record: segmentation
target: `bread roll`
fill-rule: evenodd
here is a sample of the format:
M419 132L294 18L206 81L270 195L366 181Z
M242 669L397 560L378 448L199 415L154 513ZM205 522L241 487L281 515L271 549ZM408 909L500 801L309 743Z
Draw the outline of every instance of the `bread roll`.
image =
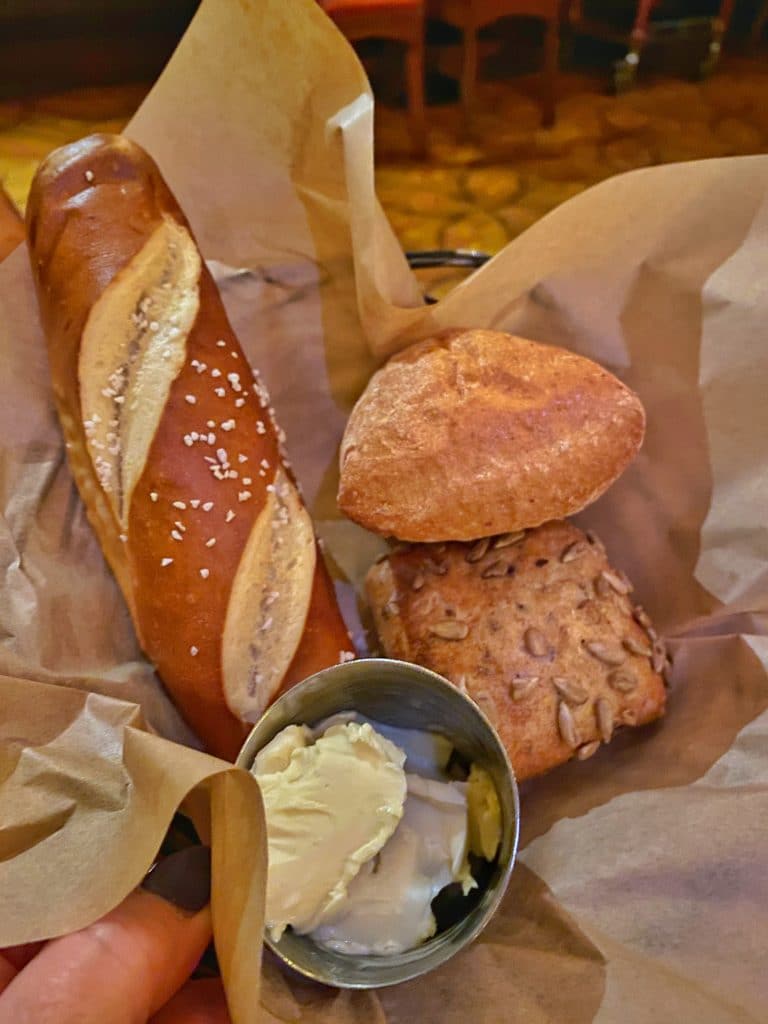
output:
M645 420L641 401L615 377L589 360L562 349L488 330L459 330L414 345L394 357L373 376L351 414L341 446L339 506L348 517L379 534L411 541L467 540L530 527L577 512L593 502L618 477L638 451L643 439Z
M665 648L641 608L632 608L626 576L610 567L602 543L566 522L552 522L533 530L483 540L474 544L418 545L394 553L369 570L367 591L379 636L387 656L416 662L447 677L474 699L497 729L519 780L540 774L573 757L589 758L617 727L643 725L664 713L666 693L661 673L665 666Z
M213 754L231 758L237 753L248 727L282 687L347 656L351 645L304 506L281 451L281 439L264 386L249 368L185 218L149 156L126 138L96 135L54 152L37 172L28 202L28 241L49 354L54 393L72 469L89 518L128 603L141 644L185 717Z

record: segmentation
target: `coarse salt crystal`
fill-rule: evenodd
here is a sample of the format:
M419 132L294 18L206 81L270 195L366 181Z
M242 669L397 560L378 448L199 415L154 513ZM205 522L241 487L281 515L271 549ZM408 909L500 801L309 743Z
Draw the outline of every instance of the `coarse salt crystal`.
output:
M207 539L205 546L208 548L212 548L216 543L216 538L211 538Z
M208 578L210 574L209 570L206 568L201 568L199 571L200 576L204 579Z
M194 395L188 394L186 395L185 396L185 401L189 404L193 405L196 404L196 398Z
M189 648L190 653L193 657L198 655L199 651L197 647L193 645Z
M249 500L252 496L251 492L247 490L238 493L238 501L243 502Z
M211 511L214 507L214 502L210 501L203 503L202 510L207 512Z
M172 564L174 560L172 559L174 558L166 557L161 560L161 565L162 567L166 567Z
M173 539L177 541L183 541L183 536L178 530L174 529L170 534Z
M153 491L151 492L150 493L150 498L152 502L157 502L158 500L158 496L157 492Z
M232 521L235 517L236 515L231 509L229 510L228 510L225 517L225 521L228 523Z
M217 340L216 344L218 348L219 347L226 347L226 342L223 340Z
M174 501L172 504L174 508L181 510L186 510L187 506L185 502L181 501Z

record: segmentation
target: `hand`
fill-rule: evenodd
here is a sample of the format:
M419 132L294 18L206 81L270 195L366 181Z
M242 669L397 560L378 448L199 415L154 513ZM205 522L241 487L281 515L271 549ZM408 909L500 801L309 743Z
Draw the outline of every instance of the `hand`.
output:
M164 858L125 901L99 921L78 932L44 943L0 951L0 1024L147 1024L230 1024L220 979L188 980L211 939L210 893L210 854L207 847L193 846Z

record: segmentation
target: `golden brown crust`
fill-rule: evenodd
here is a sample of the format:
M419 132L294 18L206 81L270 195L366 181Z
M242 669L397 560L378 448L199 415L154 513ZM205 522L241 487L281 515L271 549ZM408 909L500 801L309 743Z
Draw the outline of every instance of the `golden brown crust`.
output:
M640 400L615 377L588 359L555 347L488 330L456 330L409 347L375 373L350 416L341 448L339 506L347 516L376 533L412 541L466 540L528 527L573 514L593 502L623 471L643 443L645 416Z
M497 728L519 779L539 774L571 758L588 756L621 725L642 725L663 715L666 695L662 675L665 651L641 609L632 609L627 578L610 567L600 541L559 520L525 533L474 544L415 545L390 555L370 570L365 585L385 654L421 664L447 677L473 698Z
M259 380L253 376L230 325L214 282L202 261L186 348L178 374L169 380L167 398L134 489L125 497L129 505L121 522L120 504L95 469L89 411L83 408L83 368L80 361L83 332L97 302L122 279L163 222L182 226L181 237L192 238L188 223L152 161L138 146L120 137L94 136L55 152L41 168L33 184L28 207L28 239L49 354L55 397L66 438L70 462L90 519L130 607L142 645L185 717L213 753L230 758L236 754L249 727L230 712L223 687L222 640L234 578L253 528L286 472L281 460L278 432ZM339 661L339 653L351 645L320 557L306 592L308 612L305 634L292 656L308 673ZM127 442L116 410L116 459L124 458ZM226 451L225 472L211 471L219 449ZM327 638L326 646L316 644L318 622ZM196 439L208 431L218 439L205 445Z

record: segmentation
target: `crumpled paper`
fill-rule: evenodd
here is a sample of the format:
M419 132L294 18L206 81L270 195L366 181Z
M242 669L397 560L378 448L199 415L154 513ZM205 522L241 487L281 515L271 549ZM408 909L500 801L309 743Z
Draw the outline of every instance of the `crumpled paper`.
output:
M486 326L510 330L594 357L640 393L648 412L648 435L640 456L619 482L578 520L596 529L672 648L674 664L668 716L659 724L619 736L590 761L572 764L522 786L522 851L503 907L473 946L430 976L376 993L335 992L287 976L269 956L259 974L264 865L263 820L253 779L187 746L195 743L141 655L122 601L88 526L64 461L26 255L18 250L0 268L0 687L0 946L78 928L118 903L148 869L174 811L181 806L213 845L215 937L235 1024L256 1020L338 1024L524 1021L528 1024L644 1024L651 1019L727 1024L764 1021L768 998L768 891L764 878L768 808L768 454L768 358L763 325L768 319L767 157L741 158L648 169L608 180L550 213L436 306L426 307L373 193L371 93L355 56L312 0L204 0L181 45L127 131L155 157L192 224L249 357L269 385L291 456L337 574L340 599L361 647L359 584L381 544L335 511L336 451L348 412L376 364L411 341L444 326Z

